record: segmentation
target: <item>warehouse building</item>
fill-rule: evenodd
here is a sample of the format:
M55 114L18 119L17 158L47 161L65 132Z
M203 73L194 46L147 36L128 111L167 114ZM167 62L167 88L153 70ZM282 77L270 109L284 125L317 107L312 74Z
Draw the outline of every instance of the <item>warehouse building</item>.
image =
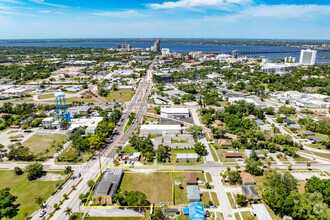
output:
M117 191L120 185L123 175L123 170L120 168L114 167L112 168L107 168L96 187L92 197L93 202L95 201L96 204L102 204L111 205L113 196Z
M181 126L179 125L141 125L141 127L140 131L143 132L147 132L151 134L176 134L181 132Z
M178 119L186 118L190 117L189 109L185 108L161 108L161 116L164 117Z

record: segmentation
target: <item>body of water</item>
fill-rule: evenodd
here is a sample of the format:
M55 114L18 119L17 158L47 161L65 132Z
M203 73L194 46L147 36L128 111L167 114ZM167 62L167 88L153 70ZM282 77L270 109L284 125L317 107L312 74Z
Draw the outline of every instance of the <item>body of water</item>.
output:
M270 59L283 59L288 56L296 57L296 60L299 61L300 52L299 48L280 46L260 46L228 45L217 45L195 44L173 43L161 43L161 48L169 48L171 52L185 53L193 51L201 51L204 53L218 53L231 51L235 50L242 51L256 51L261 53L245 56L249 56L258 57L263 56ZM9 43L0 43L0 46L7 46L30 47L81 47L104 48L110 48L114 47L119 44L131 44L131 48L150 48L154 43L132 42L96 42L90 41L92 42L31 42ZM318 51L316 61L318 63L330 63L330 59L323 59L320 57L326 56L330 56L330 51ZM273 52L275 53L268 53Z

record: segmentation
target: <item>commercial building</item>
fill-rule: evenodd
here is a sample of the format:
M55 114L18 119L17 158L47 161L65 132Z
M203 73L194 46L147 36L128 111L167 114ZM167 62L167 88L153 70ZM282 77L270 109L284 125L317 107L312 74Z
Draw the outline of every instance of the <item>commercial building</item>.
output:
M172 118L177 119L187 118L190 117L190 113L188 108L161 108L161 112L160 112L162 117Z
M252 212L259 218L257 219L268 220L272 220L272 218L269 213L267 209L264 204L251 204L252 208Z
M317 50L305 49L307 50L301 50L300 58L299 62L300 64L309 65L314 65L315 63L316 58Z
M199 188L197 187L199 186L194 185L190 185L188 186L187 187L187 194L188 200L189 202L193 202L200 201L201 197L201 192Z
M44 128L52 128L52 126L51 126L54 121L54 118L52 117L46 117L48 118L44 118L42 121L42 124Z
M176 134L181 132L181 126L179 125L141 125L141 127L140 131L143 132L147 132L151 134Z
M107 169L103 174L93 193L92 198L93 201L100 205L102 204L111 205L112 203L112 198L114 194L115 194L119 187L122 179L123 174L123 170L120 168L113 167L111 168L107 168ZM99 198L101 198L100 202Z
M66 111L70 113L70 115L72 118L79 114L89 114L91 109L91 107L89 106L78 106L74 107L71 107L66 110Z
M157 82L169 82L173 81L172 75L167 73L154 73L153 76L153 80Z
M198 161L199 157L200 156L196 153L177 153L177 161L179 162L194 161Z
M284 61L287 63L292 63L296 62L296 58L294 57L290 57L292 56L288 57L285 57Z
M83 118L73 119L71 120L71 124L68 130L70 132L72 132L80 128L86 127L85 131L86 133L90 133L95 134L95 129L96 131L97 126L103 119L103 117L92 117L90 118Z
M170 54L170 49L168 48L162 48L161 53L162 51L162 56L169 56Z

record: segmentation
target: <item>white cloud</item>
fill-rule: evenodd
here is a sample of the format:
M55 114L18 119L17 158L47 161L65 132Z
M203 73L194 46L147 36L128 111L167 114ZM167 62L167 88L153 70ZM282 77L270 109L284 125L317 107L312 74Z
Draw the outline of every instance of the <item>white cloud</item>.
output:
M161 9L182 8L203 7L213 7L228 8L229 6L238 5L245 5L249 4L253 1L251 0L181 0L177 1L171 1L165 2L161 4L156 3L154 4L148 4L148 8L149 7L153 9Z
M38 12L42 13L50 13L52 11L48 10L42 10Z
M210 22L213 21L222 21L227 22L235 21L239 19L260 18L268 18L284 20L285 19L300 18L305 20L309 20L319 16L330 15L330 5L261 5L249 7L237 13L221 16L206 17L205 20Z
M40 4L49 6L58 7L62 7L63 8L68 7L68 6L56 4L45 2L45 0L31 0L29 1L33 2L37 4Z
M143 17L147 16L147 15L137 11L133 10L126 10L124 11L107 11L91 13L93 15L99 16L114 17L126 18L139 17Z

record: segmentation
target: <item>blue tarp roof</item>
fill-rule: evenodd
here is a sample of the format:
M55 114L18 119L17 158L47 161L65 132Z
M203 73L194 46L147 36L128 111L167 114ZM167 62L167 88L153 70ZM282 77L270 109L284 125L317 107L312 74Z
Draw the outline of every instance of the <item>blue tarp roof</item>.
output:
M205 216L206 212L203 210L203 206L202 203L198 202L195 202L188 206L188 208L184 208L183 211L184 214L189 214L189 219L192 220L205 220Z

